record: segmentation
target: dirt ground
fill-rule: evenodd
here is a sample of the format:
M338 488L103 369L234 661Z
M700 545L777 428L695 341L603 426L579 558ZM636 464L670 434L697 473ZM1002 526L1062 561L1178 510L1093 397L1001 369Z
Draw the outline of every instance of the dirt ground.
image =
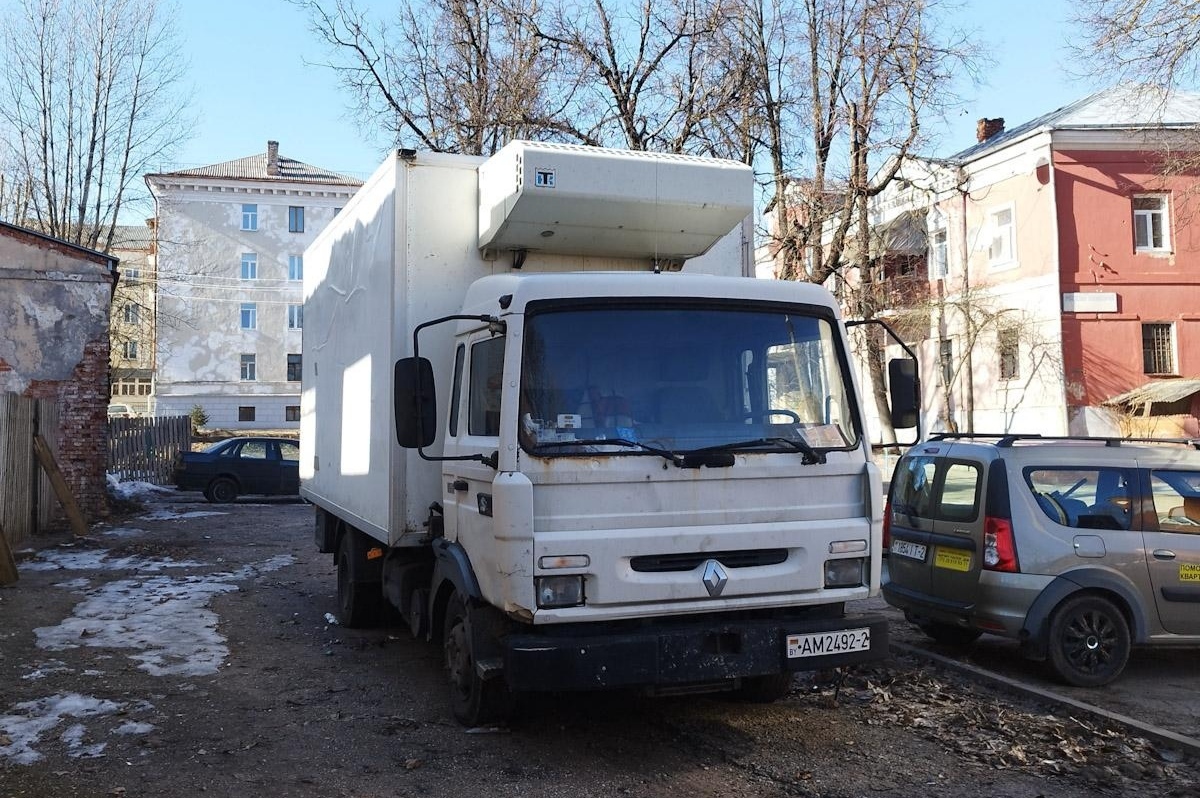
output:
M901 658L847 673L799 677L789 698L765 707L711 696L652 700L631 694L551 695L531 701L507 729L463 729L450 716L438 645L413 640L405 627L350 631L336 624L334 563L312 543L312 508L299 502L243 502L230 506L207 505L197 495L165 494L128 518L95 528L87 540L43 539L21 555L19 584L0 591L0 796L615 796L945 796L953 798L1120 795L1200 796L1200 768L1175 753L1094 723L1053 714Z

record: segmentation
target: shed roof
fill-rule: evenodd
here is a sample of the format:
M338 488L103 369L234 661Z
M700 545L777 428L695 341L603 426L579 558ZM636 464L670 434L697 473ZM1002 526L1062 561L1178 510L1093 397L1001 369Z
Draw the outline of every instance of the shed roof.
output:
M1180 401L1200 392L1200 379L1173 379L1171 380L1154 380L1131 390L1105 400L1102 404L1110 406L1117 405L1141 406L1147 403L1170 403Z

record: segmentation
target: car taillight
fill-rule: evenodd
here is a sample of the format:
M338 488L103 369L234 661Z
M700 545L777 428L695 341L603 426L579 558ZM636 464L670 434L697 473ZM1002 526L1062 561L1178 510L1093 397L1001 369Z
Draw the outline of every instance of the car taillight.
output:
M1006 518L986 517L984 529L983 566L986 570L1006 572L1018 572L1019 568L1011 520Z
M882 546L884 553L890 550L890 532L892 512L890 499L888 499L885 505L882 536Z

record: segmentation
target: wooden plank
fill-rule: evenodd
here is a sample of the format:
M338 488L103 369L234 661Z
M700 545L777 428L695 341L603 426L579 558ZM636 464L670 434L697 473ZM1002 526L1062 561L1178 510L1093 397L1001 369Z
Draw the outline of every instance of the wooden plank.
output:
M16 566L15 560L5 534L3 527L0 525L0 586L12 585L18 581L18 572Z
M88 532L88 525L74 496L67 485L50 449L45 440L40 434L35 434L34 439L34 451L43 469L49 477L55 492L66 513L76 537L86 536Z

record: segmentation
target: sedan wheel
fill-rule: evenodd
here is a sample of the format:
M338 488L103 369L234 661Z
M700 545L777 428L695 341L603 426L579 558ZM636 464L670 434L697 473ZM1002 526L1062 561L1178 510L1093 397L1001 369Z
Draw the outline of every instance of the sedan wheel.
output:
M230 503L236 500L238 494L237 485L231 480L227 478L218 478L210 484L205 494L210 502L219 503Z

